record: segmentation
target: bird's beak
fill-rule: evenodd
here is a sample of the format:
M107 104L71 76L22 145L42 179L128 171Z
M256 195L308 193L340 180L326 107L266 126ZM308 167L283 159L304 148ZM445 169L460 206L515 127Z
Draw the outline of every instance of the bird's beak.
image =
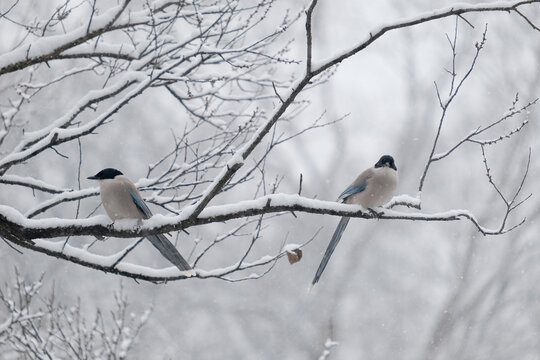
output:
M89 176L91 177L87 177L87 179L94 180L100 180L95 176Z

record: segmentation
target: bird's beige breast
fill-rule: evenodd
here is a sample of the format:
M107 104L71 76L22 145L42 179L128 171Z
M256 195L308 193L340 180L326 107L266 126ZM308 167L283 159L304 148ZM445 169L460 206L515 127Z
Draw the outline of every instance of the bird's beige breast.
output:
M367 185L365 190L349 197L346 202L353 204L359 204L366 208L372 208L384 205L390 201L394 194L398 180L397 172L394 170L386 167L376 169L368 180Z
M129 219L141 219L142 215L134 203L130 193L132 189L131 185L122 181L108 180L103 180L100 185L100 193L102 202L106 212L112 220Z

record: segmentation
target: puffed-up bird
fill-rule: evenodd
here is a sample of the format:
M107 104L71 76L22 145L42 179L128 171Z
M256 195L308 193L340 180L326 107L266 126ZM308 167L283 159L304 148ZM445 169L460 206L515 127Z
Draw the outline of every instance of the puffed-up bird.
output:
M135 219L139 220L152 218L152 213L142 198L139 192L133 183L117 169L107 168L102 170L95 175L87 178L93 180L98 180L100 184L100 194L103 205L107 214L113 221L123 219ZM196 276L195 272L188 263L181 255L173 244L162 234L146 236L147 238L158 251L168 260L187 276Z
M339 197L338 201L348 204L357 204L367 209L378 207L383 205L390 201L396 188L398 180L397 169L393 157L389 155L384 155L379 160L372 168L369 168L362 172L351 185L347 187ZM334 233L312 282L312 286L318 282L330 258L342 236L345 229L350 219L349 217L342 217Z

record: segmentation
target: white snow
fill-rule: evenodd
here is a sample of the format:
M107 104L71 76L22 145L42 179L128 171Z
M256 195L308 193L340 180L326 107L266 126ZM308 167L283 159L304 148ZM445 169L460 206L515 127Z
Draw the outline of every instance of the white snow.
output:
M413 207L419 207L421 204L421 199L417 197L415 197L408 195L404 194L402 195L398 195L393 197L389 203L384 206L385 208L394 206L394 204L406 204Z
M261 209L265 207L270 199L270 205L275 206L287 206L300 205L308 208L341 211L349 211L353 213L363 209L360 205L343 204L332 201L327 201L312 199L300 196L296 194L271 194L252 200L241 201L236 203L224 205L220 205L209 207L203 210L199 216L201 218L206 218L224 215L230 213L246 211L252 209Z
M25 213L25 216L29 216L33 215L43 209L63 201L77 198L81 197L85 197L98 194L100 189L96 187L94 188L87 188L79 190L73 191L64 192L54 196L48 199L43 202L36 205L30 209Z
M255 261L251 262L247 262L245 261L240 264L239 262L232 265L226 267L209 270L205 270L197 269L197 273L202 277L215 276L219 276L230 272L238 268L240 269L244 269L266 264L274 260L276 256L266 255ZM259 275L255 275L258 277Z
M85 25L70 31L65 34L55 35L33 39L31 43L21 46L10 52L0 55L0 69L4 68L15 63L27 60L28 59L38 58L55 52L63 46L85 36L87 32L87 26ZM110 8L101 15L94 16L91 24L90 31L103 27L114 19L120 8L120 6Z
M243 165L244 161L243 156L241 151L236 151L232 157L231 157L227 163L227 167L231 168L231 167L239 165Z
M26 177L15 175L6 174L8 175L2 175L1 180L6 183L26 184L33 187L49 189L51 191L55 191L59 192L64 191L67 189L62 189L55 186L47 183L41 180L38 180L32 177Z
M125 253L123 251L110 255L104 255L94 254L84 249L75 247L68 244L64 245L64 241L55 241L39 239L34 240L36 246L58 253L62 253L66 255L71 256L83 261L105 267L111 266ZM173 277L179 275L179 270L174 266L170 266L166 268L157 269L146 266L125 262L123 261L116 265L116 269L134 274L138 274L153 277ZM188 271L183 271L184 275L189 277L195 275L195 271L192 270Z
M302 247L301 246L300 244L288 243L290 244L286 244L282 249L282 252L293 252L293 251L298 249Z
M111 222L108 217L104 215L101 215L85 219L64 219L56 218L34 219L29 219L15 209L9 206L0 205L0 215L5 216L7 220L14 223L31 229L52 228L60 227L81 226L106 225Z

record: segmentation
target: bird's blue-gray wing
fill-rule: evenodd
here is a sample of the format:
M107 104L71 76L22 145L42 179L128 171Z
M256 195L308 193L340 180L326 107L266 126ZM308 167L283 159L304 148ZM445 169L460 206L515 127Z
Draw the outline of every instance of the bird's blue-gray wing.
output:
M354 194L359 193L365 190L367 185L366 181L363 183L357 185L353 184L350 185L339 195L338 200L343 200Z
M319 266L317 270L314 278L311 285L315 285L319 280L330 258L341 238L345 229L347 226L350 219L349 217L342 217L337 227L327 248Z
M188 262L184 259L173 244L162 234L156 234L147 236L148 239L157 250L168 260L177 267L180 271L188 271L192 269ZM150 218L152 214L150 210L144 201L136 191L130 189L130 194L133 201L137 207L139 209L146 219Z
M130 189L129 193L134 203L139 210L144 216L145 220L153 216L150 210L144 201L140 196L136 190L132 189Z
M353 195L361 192L365 190L368 184L368 180L372 177L373 173L371 168L361 173L353 182L353 183L346 188L340 195L337 200L345 200L349 197Z

